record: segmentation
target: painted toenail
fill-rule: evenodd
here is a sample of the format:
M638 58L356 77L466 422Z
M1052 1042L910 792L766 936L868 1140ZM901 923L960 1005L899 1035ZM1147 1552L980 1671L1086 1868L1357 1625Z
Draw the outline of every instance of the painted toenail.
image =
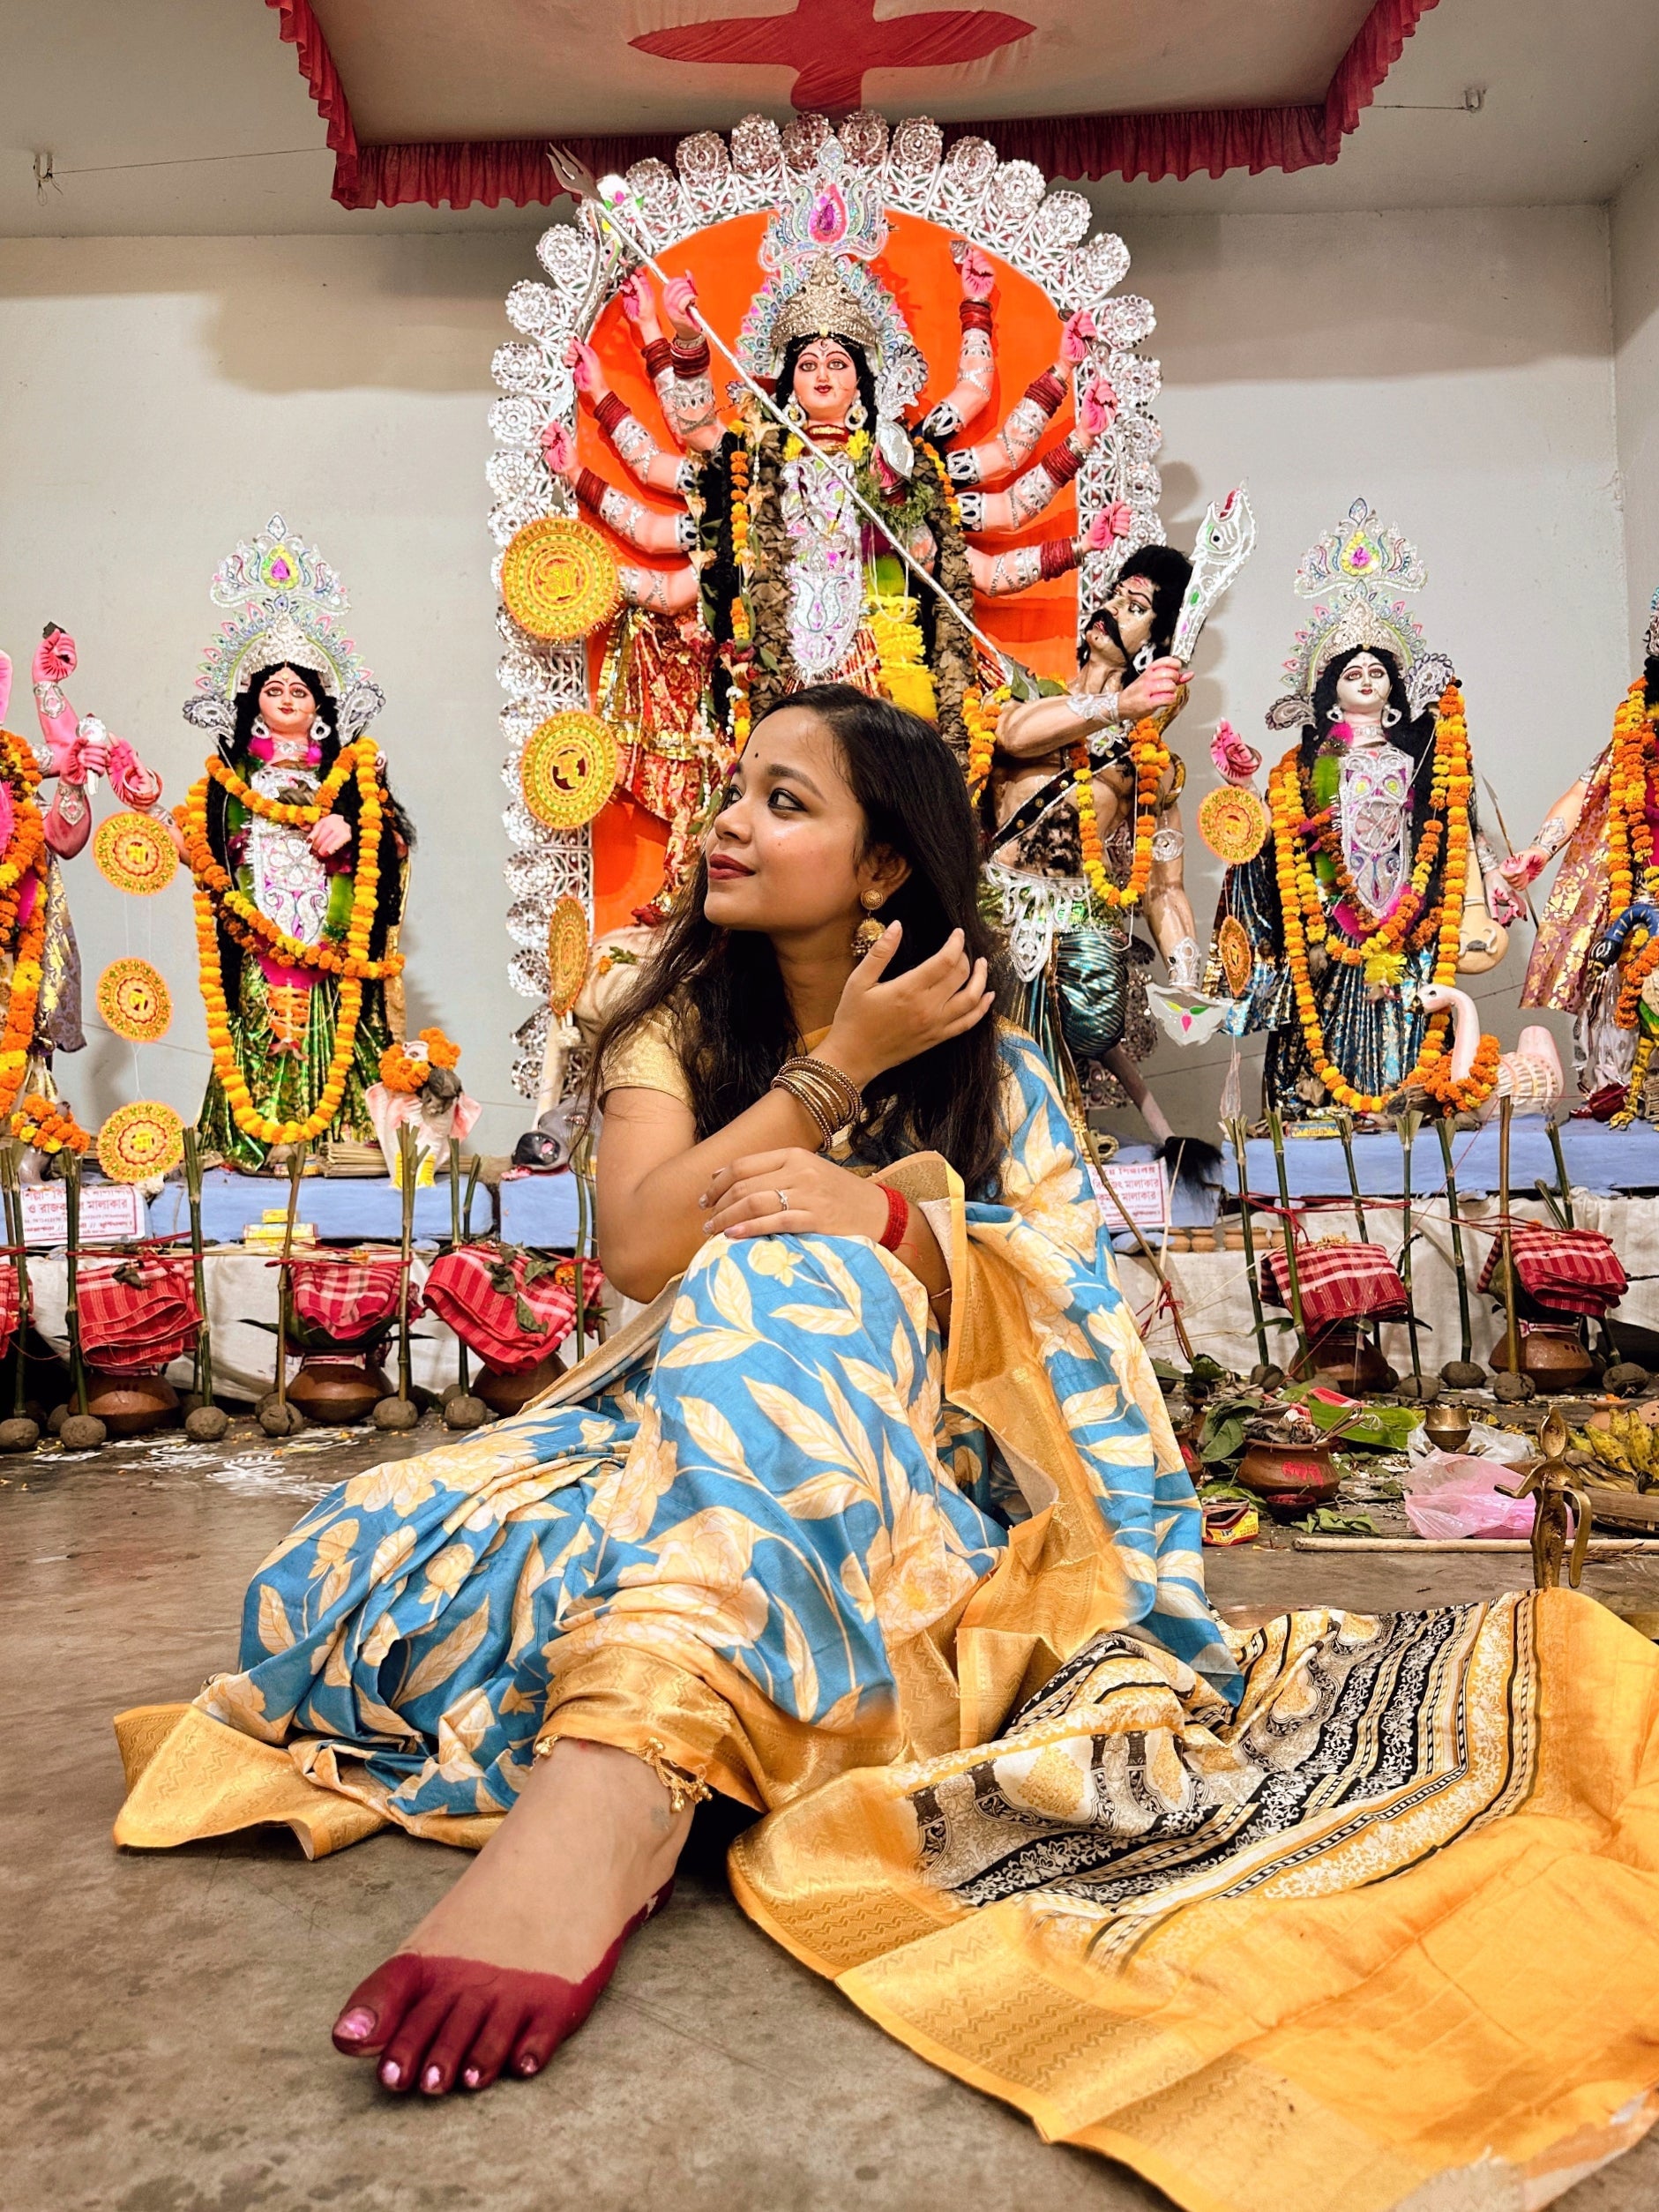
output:
M534 2074L538 2070L538 2060L533 2056L527 2055L518 2060L518 2067L520 2074L527 2077Z
M435 2064L429 2066L422 2079L422 2089L429 2092L437 2090L442 2085L443 2077L441 2068Z
M388 2060L380 2068L380 2078L386 2086L395 2088L400 2084L401 2078L401 2070L396 2062Z
M468 2066L464 2071L462 2079L469 2089L476 2089L481 2080L481 2070L475 2066Z
M357 2007L344 2014L338 2022L336 2032L353 2039L361 2039L371 2032L376 2023L376 2014L365 2008Z

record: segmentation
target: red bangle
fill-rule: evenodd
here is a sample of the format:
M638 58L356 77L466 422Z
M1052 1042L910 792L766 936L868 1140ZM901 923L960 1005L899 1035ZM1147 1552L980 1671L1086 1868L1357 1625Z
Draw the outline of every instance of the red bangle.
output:
M628 418L629 411L625 404L614 391L608 391L595 405L594 411L598 424L609 434L613 433L618 425Z
M960 303L959 312L960 325L963 329L976 328L989 332L992 327L992 311L989 302L966 298Z
M605 493L609 488L604 480L590 468L585 467L580 470L573 487L579 502L596 512L600 510Z
M668 339L660 337L646 345L644 358L646 372L653 383L671 365L672 350Z
M902 1242L908 1228L910 1211L909 1204L901 1192L883 1184L884 1194L886 1199L888 1216L886 1226L878 1241L880 1247L894 1252Z
M1057 409L1065 397L1065 386L1050 371L1045 370L1028 384L1026 395L1039 406L1045 415L1051 417Z
M1082 458L1068 440L1060 444L1043 457L1041 466L1057 489L1061 489L1075 476L1081 466Z
M1068 572L1079 564L1079 557L1075 539L1057 538L1043 541L1040 546L1040 577L1045 580L1051 580Z
M700 335L684 342L676 337L671 343L671 357L677 377L683 380L695 379L708 370L711 356L707 340Z

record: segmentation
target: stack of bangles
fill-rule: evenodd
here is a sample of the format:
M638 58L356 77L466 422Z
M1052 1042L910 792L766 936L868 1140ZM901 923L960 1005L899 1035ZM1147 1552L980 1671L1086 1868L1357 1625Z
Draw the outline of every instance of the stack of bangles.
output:
M862 1104L862 1091L845 1072L828 1062L810 1055L800 1055L785 1061L770 1087L785 1090L803 1108L818 1130L821 1147L827 1149L837 1133L855 1120Z

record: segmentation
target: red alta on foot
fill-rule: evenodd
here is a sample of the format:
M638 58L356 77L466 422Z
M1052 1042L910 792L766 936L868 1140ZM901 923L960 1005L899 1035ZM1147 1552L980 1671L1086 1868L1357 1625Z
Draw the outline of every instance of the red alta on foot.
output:
M590 1973L578 1981L453 1956L400 1952L385 1962L352 1992L332 2033L336 2049L349 2056L381 2054L377 2077L388 2089L441 2096L458 2085L473 2091L488 2087L504 2072L526 2079L542 2071L557 2047L583 2024L613 1974L627 1938L666 1904L674 1887L671 1879L629 1921Z

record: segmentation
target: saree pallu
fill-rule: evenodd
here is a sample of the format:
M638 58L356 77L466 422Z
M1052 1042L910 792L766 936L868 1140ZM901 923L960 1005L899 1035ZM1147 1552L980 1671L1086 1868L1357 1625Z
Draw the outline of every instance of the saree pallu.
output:
M1580 1014L1597 975L1588 966L1588 951L1607 928L1610 900L1608 830L1611 747L1600 757L1590 777L1578 824L1564 848L1537 928L1521 993L1521 1005Z

